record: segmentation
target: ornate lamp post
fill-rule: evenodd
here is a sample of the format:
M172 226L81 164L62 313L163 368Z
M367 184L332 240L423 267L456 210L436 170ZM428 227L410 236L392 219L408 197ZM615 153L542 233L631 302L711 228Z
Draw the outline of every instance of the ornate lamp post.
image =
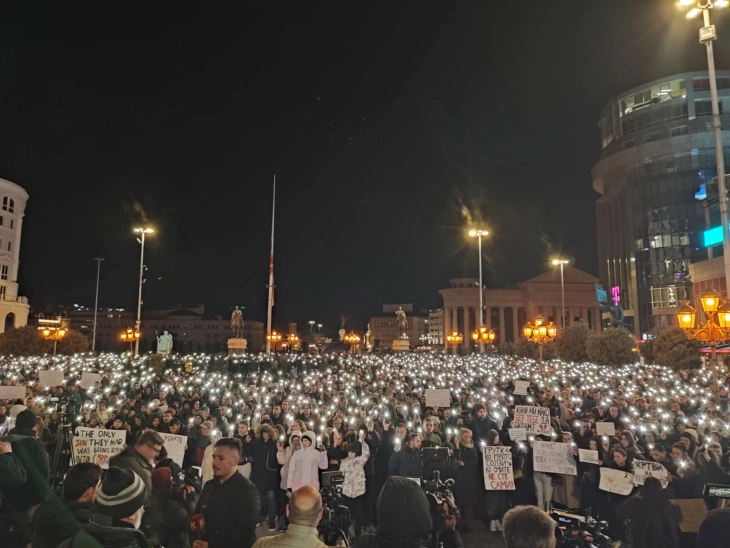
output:
M483 290L482 267L482 237L490 235L486 229L473 229L469 231L469 236L478 238L479 268L479 318L477 323L482 326L484 319ZM484 353L484 346L483 341L477 341L480 345L480 353Z
M555 339L557 332L556 326L551 322L547 325L544 318L540 314L534 319L534 324L529 322L523 327L523 334L528 341L537 343L539 348L539 361L543 363L543 344L547 342L551 342Z
M716 348L718 343L726 341L730 336L730 305L722 300L718 292L713 289L705 292L700 298L702 308L707 318L706 322L695 328L696 316L696 311L687 300L678 312L678 321L681 328L687 333L688 337L705 343L711 348L714 371L713 375L716 380L718 373L718 368L716 356ZM718 323L714 322L717 316Z
M296 350L296 348L295 347L299 345L299 341L300 341L299 337L295 333L291 333L287 335L287 338L289 345L290 350Z
M453 352L456 353L456 347L463 342L463 334L456 332L458 331L454 331L446 336L447 343L453 345Z
M135 343L139 340L141 336L140 332L136 329L129 328L120 334L121 341L130 343L130 353L134 353L134 347Z
M351 345L350 353L355 354L356 347L360 342L360 336L353 331L352 331L344 336L344 342Z
M483 349L485 344L492 344L496 338L496 334L493 330L489 329L485 326L482 326L475 330L470 334L474 342L479 344L483 351Z
M276 345L281 341L282 337L282 335L275 330L273 330L270 335L266 336L267 340L273 345L274 349L275 353L276 351Z
M52 340L54 343L54 347L53 354L55 357L57 350L57 345L58 341L62 339L66 335L66 330L61 327L49 327L51 326L43 328L42 333L46 340Z

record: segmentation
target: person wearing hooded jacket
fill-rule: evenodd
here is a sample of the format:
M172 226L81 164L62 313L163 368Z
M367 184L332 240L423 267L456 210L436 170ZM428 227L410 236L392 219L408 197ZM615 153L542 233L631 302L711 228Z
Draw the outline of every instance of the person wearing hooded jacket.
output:
M315 433L311 431L307 431L302 434L301 441L302 448L293 454L289 463L289 468L287 476L287 490L295 491L303 485L310 485L319 490L319 469L326 470L328 466L326 451L319 451L316 447L317 442Z
M277 442L277 461L282 467L280 473L281 479L279 493L279 532L285 532L289 521L286 515L286 506L288 502L287 481L288 479L289 465L292 455L296 452L301 449L301 433L296 431L289 435L289 442L287 447L284 447L282 443Z
M256 438L254 444L254 451L252 459L251 482L257 487L261 503L261 512L263 516L265 507L267 511L269 531L274 532L277 512L276 499L277 480L279 473L279 467L276 455L277 451L274 427L268 424L261 424L256 431Z

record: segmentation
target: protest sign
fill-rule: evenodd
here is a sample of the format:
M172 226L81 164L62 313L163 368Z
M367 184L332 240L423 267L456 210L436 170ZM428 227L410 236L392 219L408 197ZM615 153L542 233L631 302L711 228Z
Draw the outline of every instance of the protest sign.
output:
M96 428L77 427L77 433L73 438L73 456L76 462L91 462L97 464L105 469L109 467L109 458L123 450L126 438L127 430L112 430Z
M63 371L53 370L43 370L39 372L39 385L42 387L55 387L63 385L64 375Z
M515 490L515 484L513 474L512 455L510 447L500 446L483 446L482 450L484 457L484 466L483 470L485 486L486 490Z
M101 375L97 373L83 372L81 377L80 386L81 388L86 389L92 388L95 386L95 382L101 382Z
M614 423L610 422L597 422L596 425L597 435L615 436L615 427Z
M626 472L603 467L600 467L600 478L599 489L605 491L621 495L628 495L633 491L634 487L633 474Z
M515 395L527 395L527 390L531 382L527 381L517 380L514 382L515 386L513 393Z
M451 404L451 394L449 389L426 389L425 391L426 407L433 407L448 408Z
M664 489L668 483L666 480L668 473L667 469L662 464L649 461L635 460L632 463L632 470L634 477L634 485L643 485L646 478L650 477L654 477L660 480Z
M597 464L599 461L598 454L598 450L593 450L579 449L579 458L580 462L584 462L588 463Z
M549 434L551 430L550 421L550 409L536 406L531 406L517 405L515 408L515 413L512 426L515 428L525 428L528 433L537 434Z
M160 433L160 434L164 440L164 446L167 452L169 458L182 467L185 450L187 443L187 436L178 435L166 433Z
M9 400L24 399L26 394L26 385L21 385L19 386L0 386L0 400Z
M535 471L562 474L577 475L576 463L572 451L572 445L563 443L535 441L533 447L533 462Z
M513 441L527 441L526 428L508 428L510 439Z

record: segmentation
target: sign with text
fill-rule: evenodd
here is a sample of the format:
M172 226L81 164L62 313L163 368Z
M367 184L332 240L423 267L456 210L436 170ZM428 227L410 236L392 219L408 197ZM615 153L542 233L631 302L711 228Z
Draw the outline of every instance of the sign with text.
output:
M53 370L44 370L39 372L39 385L42 387L55 387L63 385L64 375L63 371Z
M484 469L483 467L485 486L486 490L515 490L515 485L513 471L512 454L509 447L499 446L483 446L482 450L484 457Z
M525 428L509 428L508 430L511 441L527 441L527 433Z
M514 381L515 386L513 394L516 395L527 395L527 390L531 382L520 380Z
M597 422L596 425L597 435L615 436L615 426L613 422Z
M646 478L651 477L655 477L661 481L663 488L667 487L668 483L666 479L668 475L668 471L662 464L649 461L635 460L632 463L632 470L634 477L634 485L643 485Z
M451 394L449 389L426 389L425 391L426 407L433 407L448 408L451 404Z
M73 456L76 462L91 462L97 464L102 468L107 469L109 465L109 459L116 454L123 451L126 437L126 430L111 430L96 428L77 427L77 433L73 439Z
M598 464L599 460L598 455L598 450L594 450L578 449L580 462L582 462L594 464Z
M80 383L80 387L84 389L94 388L96 382L101 382L101 375L98 373L83 372L81 378Z
M514 420L512 426L515 428L525 428L528 433L537 434L549 434L551 429L550 422L550 409L537 406L531 406L517 405L515 408Z
M164 446L168 454L169 458L182 467L185 450L187 443L187 436L178 435L167 433L160 433L160 434L164 440Z
M575 459L572 453L572 445L563 443L535 441L533 447L533 462L535 471L550 473L577 475L577 469Z
M26 394L26 388L24 384L19 386L0 386L0 400L9 400L24 399Z
M634 490L634 479L631 473L604 467L600 467L600 478L599 489L611 493L627 496Z

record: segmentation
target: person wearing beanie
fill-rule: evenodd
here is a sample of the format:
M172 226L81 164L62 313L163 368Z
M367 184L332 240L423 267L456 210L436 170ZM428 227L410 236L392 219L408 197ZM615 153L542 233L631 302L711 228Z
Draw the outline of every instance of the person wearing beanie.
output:
M149 544L144 534L139 530L144 512L143 508L147 499L147 494L144 482L133 470L110 466L97 494L94 512L86 526L70 541L60 545L64 548L94 548L116 546L127 548L148 548Z
M474 418L466 425L472 430L474 443L478 447L488 443L487 435L490 430L494 430L499 431L498 423L495 420L488 416L486 406L481 402L474 405Z
M36 416L31 410L25 409L17 415L14 428L10 430L7 436L0 437L0 496L3 511L12 515L15 526L14 532L17 543L24 546L31 542L30 522L33 514L48 493L50 471L47 451L42 441L35 438L37 425Z

